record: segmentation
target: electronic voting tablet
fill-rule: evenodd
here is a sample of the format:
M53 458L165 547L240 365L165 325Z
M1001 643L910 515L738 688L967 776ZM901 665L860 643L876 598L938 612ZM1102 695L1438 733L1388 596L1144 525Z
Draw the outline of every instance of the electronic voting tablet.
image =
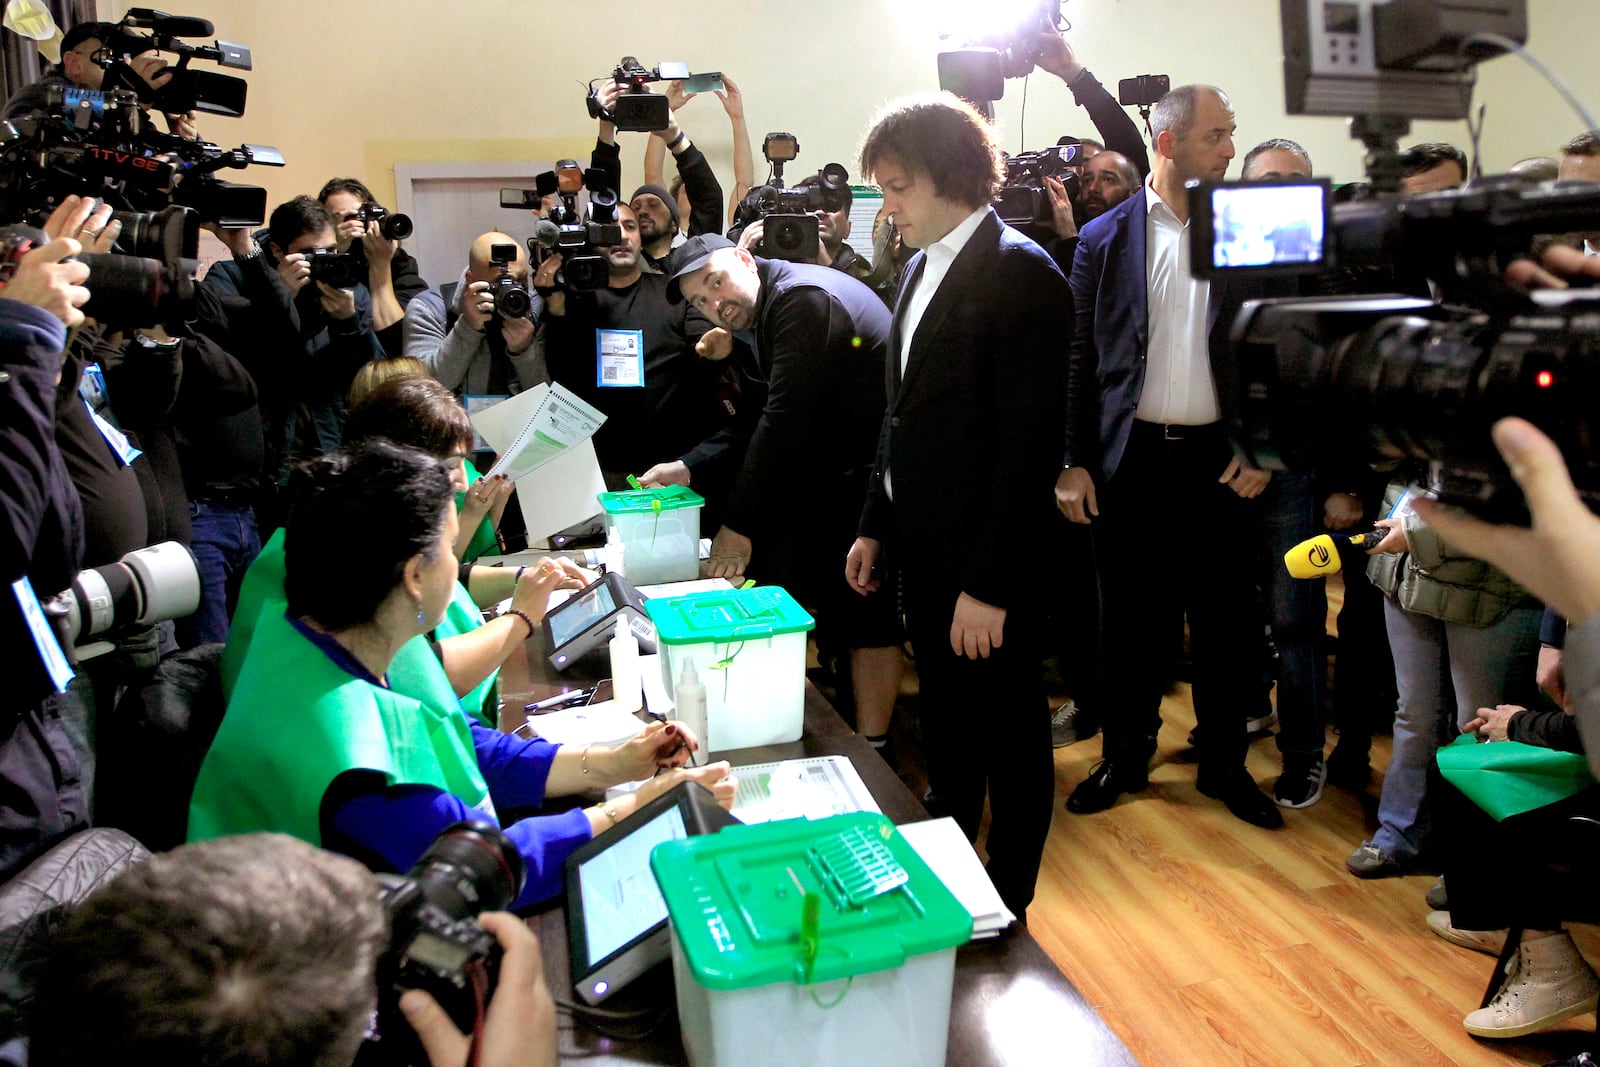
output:
M624 619L639 641L641 651L648 654L655 651L656 632L644 609L644 599L632 585L619 575L607 574L549 611L541 622L549 663L556 672L564 671L588 653L603 646L613 636L618 619Z

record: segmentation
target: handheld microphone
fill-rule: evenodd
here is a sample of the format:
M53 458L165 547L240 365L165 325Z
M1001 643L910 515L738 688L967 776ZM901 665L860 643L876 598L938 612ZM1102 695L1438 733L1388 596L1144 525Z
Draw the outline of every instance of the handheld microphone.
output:
M1322 534L1302 542L1286 552L1283 558L1287 570L1291 577L1302 579L1311 579L1339 573L1343 564L1334 537L1340 537L1352 545L1369 549L1379 543L1388 533L1387 529L1375 527L1367 531L1351 535L1338 534L1334 535Z

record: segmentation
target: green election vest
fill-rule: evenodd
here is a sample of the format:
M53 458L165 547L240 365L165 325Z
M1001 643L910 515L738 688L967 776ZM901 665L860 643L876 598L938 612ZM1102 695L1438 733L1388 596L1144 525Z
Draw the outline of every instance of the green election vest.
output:
M471 563L487 553L498 550L499 545L495 530L490 517L486 514L480 521L470 542L461 556L460 563ZM463 466L469 486L480 478L480 474L468 459L463 459ZM465 492L457 492L456 497L456 506L459 513L464 504Z
M1464 734L1438 750L1436 759L1442 776L1497 822L1564 800L1595 784L1585 755L1514 742L1480 743L1472 734Z
M280 615L286 610L284 532L280 527L267 542L244 576L221 665L221 683L225 699L230 699L261 618ZM391 665L389 675L390 688L422 700L436 699L435 680L443 675L436 655L421 636L404 645ZM458 582L446 614L435 632L439 640L481 627L482 615L464 587ZM498 708L498 668L460 701L462 708L488 726L495 728Z
M468 723L440 667L430 687L439 697L426 699L372 685L347 673L280 614L261 616L222 723L201 768L190 807L189 841L260 831L283 832L320 846L320 807L326 790L340 774L354 769L383 773L389 785L433 785L492 818L496 817L475 756Z

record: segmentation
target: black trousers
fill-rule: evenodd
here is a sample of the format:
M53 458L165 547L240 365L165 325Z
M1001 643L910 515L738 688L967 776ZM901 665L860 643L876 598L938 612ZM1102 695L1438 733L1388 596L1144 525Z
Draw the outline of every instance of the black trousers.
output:
M1244 710L1259 703L1262 615L1255 584L1259 572L1259 519L1255 505L1218 481L1233 456L1221 426L1170 428L1136 421L1118 470L1099 495L1100 517L1093 523L1102 597L1101 661L1104 667L1104 750L1107 758L1137 764L1148 760L1154 752L1166 657L1187 616L1194 669L1193 701L1200 732L1202 766L1215 774L1242 767L1247 745Z
M920 563L913 558L898 560L908 635L912 643L919 677L918 711L931 786L941 806L973 841L977 841L986 795L990 811L987 870L1006 906L1021 918L1032 899L1054 805L1054 772L1048 710L1040 663L1040 615L1034 608L1022 604L1008 609L1002 643L988 658L973 660L953 653L949 633L960 590L949 583L950 561L930 556Z

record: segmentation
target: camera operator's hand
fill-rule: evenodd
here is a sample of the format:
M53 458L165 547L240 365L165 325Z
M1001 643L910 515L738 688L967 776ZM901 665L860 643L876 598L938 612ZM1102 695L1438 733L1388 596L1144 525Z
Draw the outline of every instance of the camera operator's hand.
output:
M254 243L250 229L246 227L223 227L215 223L205 223L202 227L215 235L229 250L234 256L242 257L251 255L254 249Z
M400 249L399 240L391 240L383 236L379 223L375 221L366 224L365 232L360 235L364 253L372 273L377 274L381 265L383 275L388 275L391 269L391 262Z
M551 252L541 263L532 276L531 285L542 294L545 304L545 313L559 317L565 314L565 293L558 288L557 276L563 261L561 254Z
M474 281L468 285L460 300L460 319L472 331L482 333L494 312L494 303L492 295L488 291L491 283L483 281Z
M363 239L368 229L368 224L353 213L345 213L345 215L337 220L335 228L335 251L342 253L348 252L352 243Z
M535 320L530 316L517 318L502 318L501 323L502 336L505 342L507 354L519 355L527 351L534 341L536 329Z
M670 111L675 112L695 97L698 93L684 93L683 84L681 80L670 80L665 87L665 95L668 101Z
M70 328L84 321L84 314L79 310L89 297L89 291L81 284L88 278L89 268L82 262L61 262L80 253L83 247L70 237L61 237L31 251L22 257L13 276L0 293L6 298L40 307L59 319Z
M728 358L733 350L733 338L731 333L723 327L714 327L701 336L695 346L697 354L702 358L716 362Z
M164 118L168 126L170 133L185 140L196 142L199 138L196 113L192 110L184 113L164 113Z
M129 65L152 89L161 89L173 78L173 72L165 58L155 51L148 51L132 57Z
M749 223L743 230L737 243L738 248L750 251L752 255L756 255L756 248L764 233L764 219L758 218Z
M309 281L310 275L309 257L305 253L294 252L286 254L279 262L276 269L279 277L288 290L291 296L297 296Z
M1504 274L1505 281L1528 288L1568 288L1565 278L1600 279L1600 257L1591 257L1576 249L1563 245L1551 245L1542 255L1539 263L1526 259L1518 259L1509 264Z
M1585 621L1600 608L1600 518L1589 512L1574 487L1565 464L1554 442L1531 423L1519 418L1505 418L1493 425L1492 438L1523 492L1532 518L1529 528L1492 524L1430 500L1417 500L1415 511L1455 548L1492 563L1575 625Z
M607 114L612 113L617 99L623 91L614 78L607 78L596 87L596 101ZM612 120L603 118L599 120L599 139L605 144L615 144L615 125Z
M1236 455L1218 479L1219 483L1228 485L1240 498L1249 499L1259 496L1265 489L1271 478L1271 471L1248 467Z
M485 1016L481 1044L475 1062L483 1067L553 1067L558 1061L556 1011L545 980L538 940L524 921L506 912L480 914L478 924L496 938L504 952L497 983ZM399 1000L401 1011L418 1036L432 1067L465 1067L472 1052L472 1037L462 1033L430 994L420 990L408 990Z
M337 289L320 280L317 284L321 295L320 302L324 311L331 319L345 320L352 318L357 312L355 293L353 289Z
M112 214L112 207L93 198L68 196L52 213L41 228L53 241L67 236L80 242L83 252L104 253L110 251L122 227L121 221L109 221Z
M655 465L639 476L640 485L645 488L653 488L673 485L690 486L691 471L681 459Z
M741 92L736 84L725 72L722 77L725 90L714 93L721 102L727 116L731 120L744 119L744 107Z
M1069 84L1083 72L1085 68L1077 59L1073 50L1063 35L1053 32L1037 34L1038 52L1036 64L1039 68L1056 75L1064 82Z
M1063 184L1054 176L1045 176L1043 180L1047 194L1051 202L1052 216L1052 228L1061 239L1069 239L1078 236L1078 229L1070 198Z

